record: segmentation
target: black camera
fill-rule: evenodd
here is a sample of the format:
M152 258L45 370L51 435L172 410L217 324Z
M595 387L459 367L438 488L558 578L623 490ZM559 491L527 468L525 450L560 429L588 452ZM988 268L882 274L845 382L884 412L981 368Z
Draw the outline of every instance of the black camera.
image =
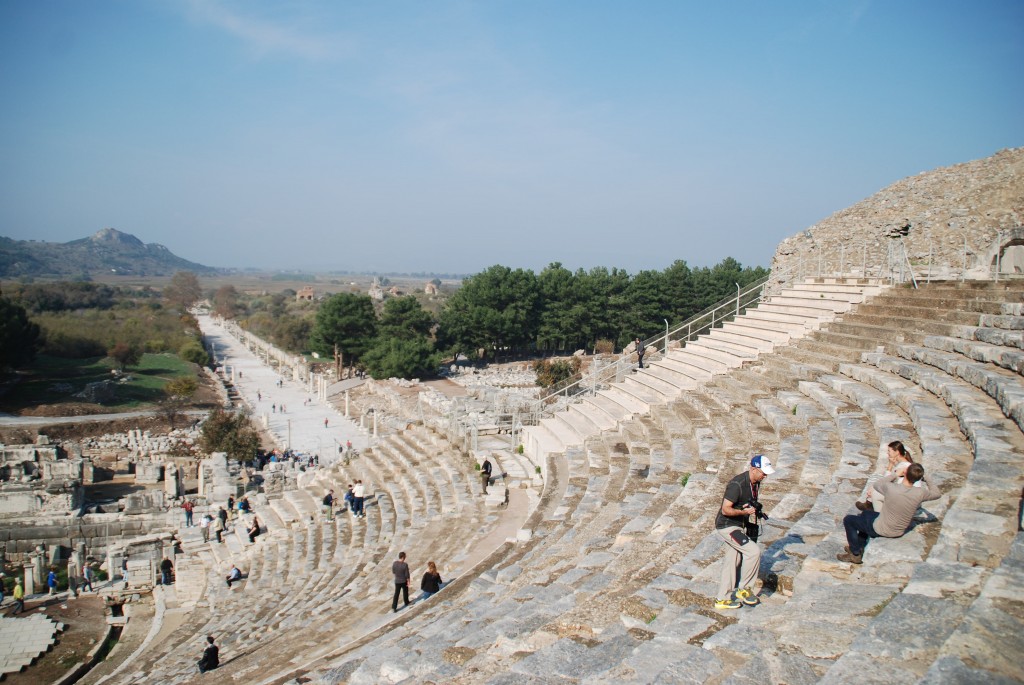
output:
M759 502L755 500L749 503L749 506L753 508L755 511L756 520L768 520L769 516L763 512L763 505Z

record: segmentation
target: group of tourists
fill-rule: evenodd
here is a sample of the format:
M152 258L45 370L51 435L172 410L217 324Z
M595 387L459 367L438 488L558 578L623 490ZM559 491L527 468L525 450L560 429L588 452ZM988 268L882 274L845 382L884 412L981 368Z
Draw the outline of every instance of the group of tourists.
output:
M356 518L365 518L364 504L366 487L361 480L355 480L354 484L349 484L346 494L344 496L345 508ZM325 495L322 500L322 509L327 521L333 521L337 499L332 488Z
M716 609L737 609L743 606L756 607L761 601L754 591L759 569L762 550L757 541L760 531L760 522L768 518L759 500L760 486L776 470L768 457L757 455L750 461L749 468L729 481L715 523L716 532L727 546L715 605ZM847 543L845 551L836 555L839 561L855 565L862 564L866 545L870 539L879 537L900 538L910 529L916 512L923 502L939 499L941 492L926 476L922 465L914 461L901 441L892 441L887 447L889 461L885 473L870 486L864 500L854 503L858 513L846 515L843 520Z

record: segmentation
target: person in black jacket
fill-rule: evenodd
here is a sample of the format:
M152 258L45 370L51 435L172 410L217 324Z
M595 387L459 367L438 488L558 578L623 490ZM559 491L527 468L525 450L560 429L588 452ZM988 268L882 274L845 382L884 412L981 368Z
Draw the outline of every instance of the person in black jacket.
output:
M200 673L204 673L210 670L216 669L219 665L219 649L215 642L215 638L211 635L207 637L207 645L200 660L197 664Z
M430 561L428 564L428 570L424 575L421 583L422 597L424 600L437 593L440 589L443 582L434 562Z
M486 495L492 472L492 467L489 459L485 457L483 464L481 466L481 481L483 494Z

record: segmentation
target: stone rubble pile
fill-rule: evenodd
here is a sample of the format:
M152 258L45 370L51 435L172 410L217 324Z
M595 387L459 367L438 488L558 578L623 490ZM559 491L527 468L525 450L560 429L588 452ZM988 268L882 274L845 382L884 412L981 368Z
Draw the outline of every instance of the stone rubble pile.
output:
M524 362L520 364L506 365L495 365L482 368L460 368L456 373L450 373L448 377L454 382L467 388L484 387L535 387L536 379L536 374L530 367L529 363Z
M168 433L156 435L149 431L134 429L124 433L105 434L97 437L86 438L76 443L80 445L83 452L94 455L115 453L127 451L135 455L156 454L191 454L199 441L199 431L190 429L174 429ZM62 444L66 449L72 443Z
M904 239L909 258L917 271L927 269L929 259L936 274L959 275L963 265L966 239L967 270L987 267L995 255L993 244L1000 232L1024 228L1024 151L1023 147L1003 150L988 158L922 173L899 181L856 204L838 212L800 233L785 240L778 246L772 264L773 273L781 273L802 262L804 275L817 273L818 266L827 273L841 272L873 276L887 276L890 243ZM1011 264L1005 271L1015 271Z

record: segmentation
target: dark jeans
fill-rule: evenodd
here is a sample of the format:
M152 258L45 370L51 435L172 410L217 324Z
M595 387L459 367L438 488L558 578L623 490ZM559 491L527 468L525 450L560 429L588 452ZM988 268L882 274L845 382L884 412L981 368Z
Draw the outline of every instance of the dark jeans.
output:
M844 517L843 522L851 554L858 556L862 555L869 538L879 537L873 528L873 523L879 516L879 512L865 511L855 515L851 514Z
M408 584L399 584L395 583L395 590L393 600L393 611L397 611L399 596L403 594L404 605L409 605L408 590Z

